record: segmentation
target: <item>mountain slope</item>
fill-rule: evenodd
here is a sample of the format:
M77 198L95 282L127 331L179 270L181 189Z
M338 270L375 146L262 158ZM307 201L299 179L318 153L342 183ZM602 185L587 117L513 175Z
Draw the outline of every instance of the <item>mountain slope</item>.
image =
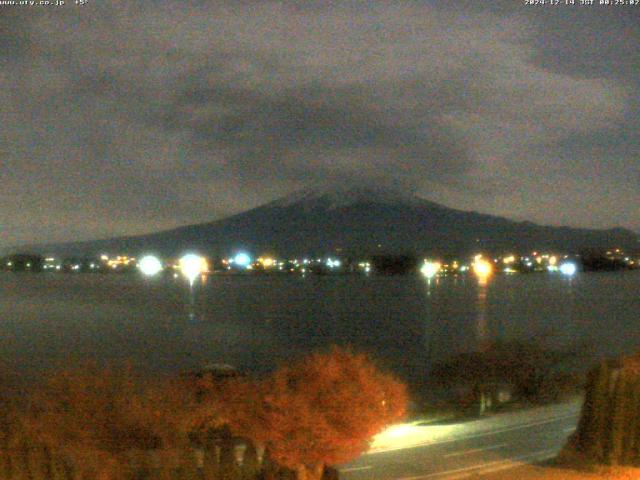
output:
M214 222L188 226L152 234L53 246L39 246L38 250L58 253L139 252L152 251L172 256L188 249L195 249L214 254L227 254L238 248L245 248L255 253L270 252L286 255L335 253L337 249L345 254L396 253L469 253L480 250L494 251L548 249L576 252L588 247L611 247L636 248L640 245L637 234L623 229L596 230L541 226L526 222L516 222L500 217L451 209L413 195L386 189L356 188L338 188L330 190L310 190L302 191L245 212Z

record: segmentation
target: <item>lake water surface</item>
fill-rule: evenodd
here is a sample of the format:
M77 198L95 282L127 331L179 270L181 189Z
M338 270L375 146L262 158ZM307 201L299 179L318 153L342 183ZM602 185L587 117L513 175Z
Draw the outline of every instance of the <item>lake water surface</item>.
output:
M474 349L492 339L527 339L545 334L553 344L590 343L596 356L630 353L640 348L640 272L578 274L572 278L548 274L501 275L492 277L484 287L472 276L464 278L446 277L429 282L418 276L234 276L214 275L195 287L192 307L188 287L182 279L145 279L135 275L104 275L24 274L0 272L0 360L22 371L38 370L70 359L131 360L141 368L159 371L193 369L208 361L228 363L249 371L261 372L303 353L332 344L349 344L372 355L409 382L419 382L431 364L455 352Z

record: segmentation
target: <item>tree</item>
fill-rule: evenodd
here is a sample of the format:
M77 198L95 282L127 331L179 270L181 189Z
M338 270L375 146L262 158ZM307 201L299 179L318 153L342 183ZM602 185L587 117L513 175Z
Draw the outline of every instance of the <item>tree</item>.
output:
M283 366L269 378L258 384L237 384L221 396L227 399L227 407L222 409L233 432L257 443L266 442L269 457L279 465L294 470L299 480L315 480L321 477L325 466L349 461L366 450L372 437L386 426L402 418L406 412L407 396L405 386L380 370L364 355L334 346L328 353L315 353L290 366Z
M577 429L570 439L564 454L576 453L585 460L598 464L640 466L640 353L612 361L605 361L589 372L586 387L586 394L581 416Z
M483 386L496 382L508 382L513 386L515 395L523 399L538 400L551 385L548 384L560 367L569 365L584 356L588 345L578 344L555 348L546 346L544 336L540 335L533 339L526 341L513 340L507 341L495 341L486 346L483 350L460 353L434 366L432 375L440 384L447 385L459 383L475 386L476 390L482 390Z

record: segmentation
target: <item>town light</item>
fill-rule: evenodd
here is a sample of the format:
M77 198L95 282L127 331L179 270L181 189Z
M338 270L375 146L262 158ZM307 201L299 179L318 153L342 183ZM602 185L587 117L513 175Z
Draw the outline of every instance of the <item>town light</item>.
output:
M562 264L561 264L559 268L560 272L565 275L571 276L575 274L577 270L576 264L571 262L566 262Z
M138 263L138 268L144 275L149 276L153 276L159 273L163 268L161 261L155 256L151 255L147 255L140 259Z
M207 270L207 264L206 260L202 257L195 254L187 254L180 258L179 263L180 269L183 274L192 284L199 275Z
M341 263L340 260L329 258L328 260L327 258L326 265L330 268L335 268L340 267Z
M233 263L237 264L239 266L243 267L247 267L251 262L251 258L248 254L244 252L239 252L241 253L236 254L234 258L233 259Z
M480 255L476 255L473 267L474 272L478 277L485 278L491 275L493 268L491 264L487 260L482 259Z
M441 264L438 262L431 262L425 260L423 265L420 270L423 275L427 278L432 278L439 272L441 268Z
M273 258L267 257L265 258L260 258L259 261L265 268L269 268L274 266L276 262Z

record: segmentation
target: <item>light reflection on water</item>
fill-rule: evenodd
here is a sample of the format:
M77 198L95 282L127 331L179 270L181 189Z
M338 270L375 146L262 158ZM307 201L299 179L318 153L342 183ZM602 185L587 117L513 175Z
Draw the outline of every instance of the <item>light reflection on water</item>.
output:
M91 358L111 361L129 359L143 368L166 370L193 368L207 361L221 361L254 371L267 370L300 354L335 343L350 344L369 353L413 383L421 381L429 365L456 352L480 348L493 339L528 338L545 333L557 345L581 341L591 342L600 354L629 353L640 346L640 330L637 326L640 309L640 273L580 274L571 279L558 275L494 275L483 285L474 276L425 279L421 277L325 276L290 277L214 276L195 283L191 300L188 285L181 279L145 279L134 276L110 275L39 275L0 273L0 359L23 370L38 369L72 358Z
M487 306L488 277L478 277L477 280L476 322L477 348L479 351L484 350L491 339L489 335L486 312Z

